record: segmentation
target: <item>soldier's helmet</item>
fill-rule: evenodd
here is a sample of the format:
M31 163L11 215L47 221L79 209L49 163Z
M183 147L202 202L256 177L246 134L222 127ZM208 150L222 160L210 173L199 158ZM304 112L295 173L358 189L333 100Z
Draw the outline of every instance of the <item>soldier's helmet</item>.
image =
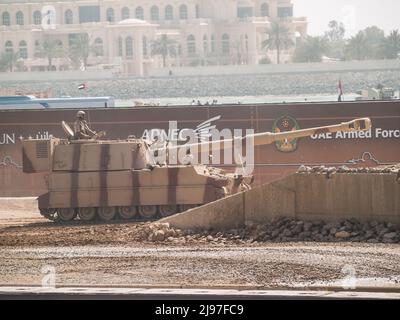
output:
M85 112L83 111L78 111L77 114L77 118L84 118L85 116Z

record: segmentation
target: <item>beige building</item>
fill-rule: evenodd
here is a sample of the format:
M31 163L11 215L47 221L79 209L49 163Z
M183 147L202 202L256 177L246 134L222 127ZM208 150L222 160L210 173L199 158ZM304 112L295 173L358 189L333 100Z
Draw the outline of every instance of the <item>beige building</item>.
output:
M166 34L168 38L172 39L175 52L171 51L165 60L166 66L185 66L223 64L258 64L269 59L276 63L276 53L262 48L262 43L267 37L267 31L273 21L280 21L286 25L294 42L307 34L307 19L293 17L293 5L291 0L114 0L42 1L38 0L24 1L16 1L0 0L0 53L9 52L18 52L25 70L46 70L51 61L54 70L81 68L113 69L118 72L142 75L152 68L163 67L162 55L152 55L152 42ZM282 63L289 62L294 48L282 52L281 58ZM49 43L56 43L56 48L48 49ZM45 54L46 50L53 54Z

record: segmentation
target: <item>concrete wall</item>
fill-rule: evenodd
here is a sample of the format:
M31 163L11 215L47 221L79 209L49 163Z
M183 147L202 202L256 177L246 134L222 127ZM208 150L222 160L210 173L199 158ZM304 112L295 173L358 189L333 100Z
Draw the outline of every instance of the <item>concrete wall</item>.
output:
M369 221L374 220L390 222L400 225L400 183L396 181L396 174L336 174L329 179L323 174L295 174L277 181L255 188L248 192L235 195L229 198L194 209L189 212L168 218L164 220L174 226L184 229L230 229L238 225L242 225L247 222L266 223L276 217L290 217L305 220L339 221L348 218L355 218L360 221Z
M400 69L400 59L395 60L379 60L357 61L342 61L326 63L300 63L259 65L213 66L186 67L159 69L154 69L149 72L149 76L158 77L168 76L170 70L172 71L174 76L194 76L219 75L242 74L268 74L291 73L333 72L365 71L378 70L395 70Z
M265 222L276 216L285 216L308 220L320 219L328 221L342 220L348 218L355 218L361 221L370 220L389 221L400 225L400 185L396 180L396 175L390 174L337 174L328 179L322 174L296 174L276 182L256 188L245 195L245 204L246 220L258 222Z
M40 72L0 72L0 82L31 81L41 80L44 81L49 81L56 80L54 81L69 80L80 80L82 81L89 80L110 79L114 77L113 72L104 70L105 71L62 71Z

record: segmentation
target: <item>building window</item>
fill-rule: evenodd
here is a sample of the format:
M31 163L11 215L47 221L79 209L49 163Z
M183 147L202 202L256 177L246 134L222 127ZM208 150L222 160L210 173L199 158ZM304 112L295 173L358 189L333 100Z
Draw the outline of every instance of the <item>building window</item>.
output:
M159 19L159 8L156 6L152 6L151 9L151 20L156 21L160 20Z
M184 20L188 19L188 11L187 6L183 4L179 8L179 15L180 19Z
M133 41L132 37L127 37L125 41L126 51L126 55L127 59L132 59L133 57Z
M65 24L73 24L73 14L71 10L67 10L65 13L64 20L65 20Z
M171 5L167 5L165 8L165 20L173 20L173 7Z
M189 35L187 39L187 47L188 55L190 56L196 54L196 44L194 35Z
M291 7L278 7L278 17L282 18L291 17L293 16L293 8Z
M130 17L130 12L128 7L124 7L121 11L121 16L122 20L129 19Z
M269 7L267 3L263 3L261 6L261 11L260 9L261 17L269 17Z
M197 4L195 8L196 12L196 19L199 19L200 17L200 9L198 5Z
M24 16L22 12L20 11L19 10L16 14L16 24L19 25L24 25Z
M40 25L41 23L42 18L41 16L41 12L39 11L35 11L33 15L33 21L35 25Z
M10 26L10 14L7 12L3 12L2 17L2 25L9 26Z
M118 56L122 57L123 55L123 41L122 37L119 37L118 40Z
M249 47L248 36L246 33L245 38L245 44L246 52L248 52L249 51Z
M137 7L135 11L135 15L136 19L143 20L144 20L144 11L142 7Z
M213 35L211 35L211 53L215 53L216 49L215 36Z
M102 56L104 55L103 48L103 40L100 38L96 38L94 42L94 55L97 57Z
M19 46L19 55L22 59L26 59L28 58L28 54L27 45L26 41L22 41L24 40L20 41Z
M144 35L142 39L143 52L143 56L147 56L148 55L147 40L147 39Z
M78 11L79 15L79 24L86 23L98 22L102 21L101 14L101 10L99 5L84 5L80 6Z
M208 40L207 35L204 35L203 38L203 48L204 54L207 54L208 52Z
M13 43L11 41L7 41L5 44L5 52L8 53L13 53Z
M115 20L115 16L114 9L112 8L108 8L106 12L106 18L108 22L114 22Z
M228 34L223 34L222 39L222 54L225 55L229 55L230 51L230 39Z
M238 7L237 12L237 17L240 18L252 17L253 15L253 8L249 7Z

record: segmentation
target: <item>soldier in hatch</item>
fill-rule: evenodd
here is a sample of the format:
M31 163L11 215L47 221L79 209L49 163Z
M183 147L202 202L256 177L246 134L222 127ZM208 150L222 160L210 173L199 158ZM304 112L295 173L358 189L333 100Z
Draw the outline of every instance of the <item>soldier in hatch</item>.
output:
M78 111L77 114L77 119L74 124L74 132L76 139L89 139L93 138L96 134L96 132L90 129L89 125L85 119L85 112L83 111Z

